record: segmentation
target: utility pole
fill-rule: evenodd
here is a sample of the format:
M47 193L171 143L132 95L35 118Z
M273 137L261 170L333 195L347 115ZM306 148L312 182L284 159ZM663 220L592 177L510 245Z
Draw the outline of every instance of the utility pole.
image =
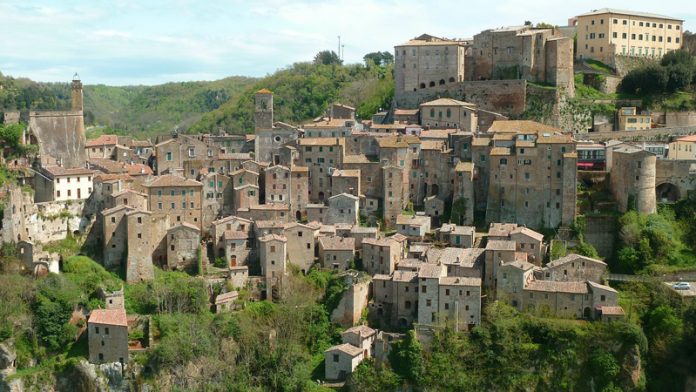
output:
M341 53L340 58L343 62L344 56L344 46L346 45L341 45Z
M341 36L339 35L337 36L338 40L338 48L337 54L340 60L341 54Z

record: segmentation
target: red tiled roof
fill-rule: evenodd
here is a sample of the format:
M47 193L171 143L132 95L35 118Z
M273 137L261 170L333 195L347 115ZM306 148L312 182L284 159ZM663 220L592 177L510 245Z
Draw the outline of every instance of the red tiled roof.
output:
M102 135L97 138L92 140L88 140L86 143L86 147L99 147L105 145L114 145L118 144L118 137L115 135Z
M127 320L126 313L124 309L96 309L91 312L88 323L102 324L109 325L127 326Z

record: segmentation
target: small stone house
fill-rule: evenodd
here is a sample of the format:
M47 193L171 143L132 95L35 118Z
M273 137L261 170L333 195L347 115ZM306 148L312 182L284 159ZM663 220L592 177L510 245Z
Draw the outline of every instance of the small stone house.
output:
M431 217L427 216L412 215L405 215L401 214L397 216L396 226L397 232L409 238L410 239L423 240L425 236L431 229Z
M570 254L550 262L543 268L543 280L566 281L581 281L588 280L596 282L601 282L607 266L603 261L575 254Z
M347 343L346 343L328 348L324 353L325 357L325 378L328 380L345 380L357 367L364 358L364 354L362 349Z
M359 223L358 215L359 211L359 197L346 193L342 193L337 195L329 197L328 204L329 207L323 222L329 224L345 223L354 225Z
M128 361L128 327L126 313L124 309L96 309L91 312L88 321L88 333L89 361L96 364L105 363L118 362L125 365Z
M472 226L462 226L448 223L443 225L439 230L439 237L440 241L448 243L451 247L473 248L475 243L475 228Z
M342 271L349 269L351 262L355 256L355 239L349 237L329 236L319 237L319 257L324 268Z
M341 334L343 342L350 344L363 350L363 356L366 358L373 356L373 347L376 337L377 331L365 325L359 325L346 330Z

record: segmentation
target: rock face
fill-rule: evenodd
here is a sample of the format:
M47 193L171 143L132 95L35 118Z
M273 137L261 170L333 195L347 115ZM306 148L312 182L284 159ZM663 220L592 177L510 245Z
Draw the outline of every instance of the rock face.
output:
M0 344L0 380L7 376L14 374L16 370L16 354L14 346L13 341L9 340Z

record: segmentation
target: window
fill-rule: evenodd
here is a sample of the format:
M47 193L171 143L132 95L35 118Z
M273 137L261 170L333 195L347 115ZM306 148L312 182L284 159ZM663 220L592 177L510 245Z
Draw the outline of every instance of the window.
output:
M97 327L99 326L95 327L95 333L97 333L98 335L99 331L99 327Z
M423 285L421 291L422 293L426 293L426 287L427 286Z
M168 161L172 161L173 159L173 157L172 152L167 152L166 155L166 160Z
M433 306L432 305L431 299L427 299L426 302L426 306L431 307L429 306Z
M333 362L337 362L335 363L339 362L339 355L337 354L333 354Z
M108 335L109 333L109 329L107 326L105 329L105 334Z

